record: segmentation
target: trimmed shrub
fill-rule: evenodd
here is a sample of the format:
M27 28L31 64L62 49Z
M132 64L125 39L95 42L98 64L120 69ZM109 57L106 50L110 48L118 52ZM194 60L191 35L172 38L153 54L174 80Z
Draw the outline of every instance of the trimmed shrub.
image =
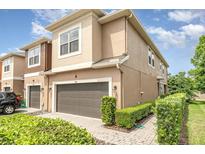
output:
M152 113L152 106L154 105L154 101L150 101L148 102L134 106L135 107L130 107L122 109L117 110L116 113L116 117L115 115L116 121L116 123L118 126L128 128L128 129L133 127L135 125L136 121L138 121L146 117L150 114Z
M102 96L101 105L101 118L103 122L107 125L113 125L115 123L115 119L116 105L116 99L113 97L108 96L104 96L103 98Z
M180 143L179 142L181 129L182 127L183 116L185 104L186 102L186 94L182 93L178 93L176 94L170 95L164 98L165 99L160 99L156 100L156 108L155 108L157 119L157 128L158 142L161 144L171 144L171 145Z
M91 135L91 134L86 131L87 130L76 126L69 122L63 120L38 117L24 114L14 114L16 115L6 116L1 116L0 119L0 145L82 145L95 144L95 141Z

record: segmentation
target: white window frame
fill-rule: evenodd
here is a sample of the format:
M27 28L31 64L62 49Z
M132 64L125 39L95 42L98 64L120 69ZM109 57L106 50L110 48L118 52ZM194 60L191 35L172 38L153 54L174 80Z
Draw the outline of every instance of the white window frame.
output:
M151 65L154 69L155 67L155 56L153 52L152 51L151 61ZM154 60L154 64L153 66L153 62Z
M149 48L148 53L148 63L151 67L152 63L152 53ZM151 64L149 63L149 59L151 56Z
M28 52L27 55L28 59L27 60L27 64L28 68L37 67L35 66L40 66L41 56L41 45L37 45L39 46L36 46L32 48L27 51ZM39 48L39 62L36 64L30 65L29 62L30 57L29 56L29 52L30 52L34 49L36 48Z
M60 59L74 56L78 55L82 53L81 46L82 45L81 42L81 24L77 24L77 25L72 26L67 29L63 31L58 34L58 59ZM60 37L62 34L73 30L77 28L79 28L79 45L78 49L80 50L70 53L68 51L68 54L61 55L60 53L61 51Z
M12 86L10 84L2 86L2 91L5 92L5 88L8 87L9 87L11 92L13 91Z
M162 65L162 74L165 75L165 67L166 66Z
M11 58L7 58L9 59L5 59L3 62L3 72L5 73L9 73L11 70ZM5 66L9 66L9 70L7 71L5 71L4 67L5 69ZM9 63L5 65L6 62L7 62Z
M162 63L160 61L160 72L162 72Z
M153 68L155 68L155 57L153 52L149 46L148 49L148 65ZM149 62L149 57L151 57L151 65ZM152 60L154 60L154 65L153 67Z

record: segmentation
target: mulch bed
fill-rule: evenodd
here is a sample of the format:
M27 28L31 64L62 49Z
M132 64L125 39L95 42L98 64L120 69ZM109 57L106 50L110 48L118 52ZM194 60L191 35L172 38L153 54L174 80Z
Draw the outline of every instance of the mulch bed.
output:
M136 127L138 125L142 125L142 126L154 115L152 114L147 117L141 120L136 123L136 126L132 128L129 129L120 127L116 125L109 126L107 125L102 126L105 127L105 128L114 130L126 133L129 133L136 129L142 129L144 128L140 128Z
M187 123L188 115L188 103L185 107L185 111L183 116L182 129L181 131L179 144L182 145L187 145L188 143L188 132L187 128L188 130L186 123Z

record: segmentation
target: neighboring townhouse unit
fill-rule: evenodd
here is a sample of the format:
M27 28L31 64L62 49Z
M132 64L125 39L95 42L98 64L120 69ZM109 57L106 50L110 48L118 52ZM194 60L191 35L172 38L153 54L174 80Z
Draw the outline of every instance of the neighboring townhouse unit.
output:
M1 87L1 91L13 91L17 94L19 94L23 96L24 78L24 64L25 56L23 52L12 52L14 53L9 53L2 57L0 59L2 62L2 74Z
M20 49L25 51L25 68L24 81L24 85L25 93L24 93L27 104L28 107L40 109L47 110L47 105L48 99L47 101L48 95L47 97L48 91L48 79L46 76L42 75L42 72L47 71L51 69L51 56L52 54L51 49L52 47L51 40L47 38L43 37L27 45Z
M142 102L155 99L157 96L166 92L167 86L167 63L147 34L131 10L120 10L110 14L106 14L100 10L78 10L58 20L46 27L48 31L52 32L52 69L43 74L49 78L48 97L48 111L57 112L68 113L86 116L100 118L100 101L102 96L107 95L116 97L117 101L117 108L122 108L135 105Z

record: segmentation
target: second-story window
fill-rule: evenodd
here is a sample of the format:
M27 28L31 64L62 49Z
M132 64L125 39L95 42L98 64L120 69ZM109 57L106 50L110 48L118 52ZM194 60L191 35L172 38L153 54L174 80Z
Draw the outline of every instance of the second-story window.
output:
M150 48L149 47L148 56L148 64L153 67L155 66L155 60L154 55Z
M162 63L160 63L160 72L162 72Z
M9 72L10 71L10 67L11 61L12 60L8 59L4 61L3 64L4 68L4 72Z
M151 65L152 63L152 54L150 50L148 52L148 64Z
M40 46L36 46L38 47L32 48L32 49L28 51L28 67L31 67L40 65Z
M165 74L165 68L163 64L162 69L162 74Z
M153 52L152 54L152 65L154 68L155 64L155 60Z
M67 55L71 53L78 52L79 50L79 27L75 28L66 32L61 34L60 37L60 56L62 56Z

